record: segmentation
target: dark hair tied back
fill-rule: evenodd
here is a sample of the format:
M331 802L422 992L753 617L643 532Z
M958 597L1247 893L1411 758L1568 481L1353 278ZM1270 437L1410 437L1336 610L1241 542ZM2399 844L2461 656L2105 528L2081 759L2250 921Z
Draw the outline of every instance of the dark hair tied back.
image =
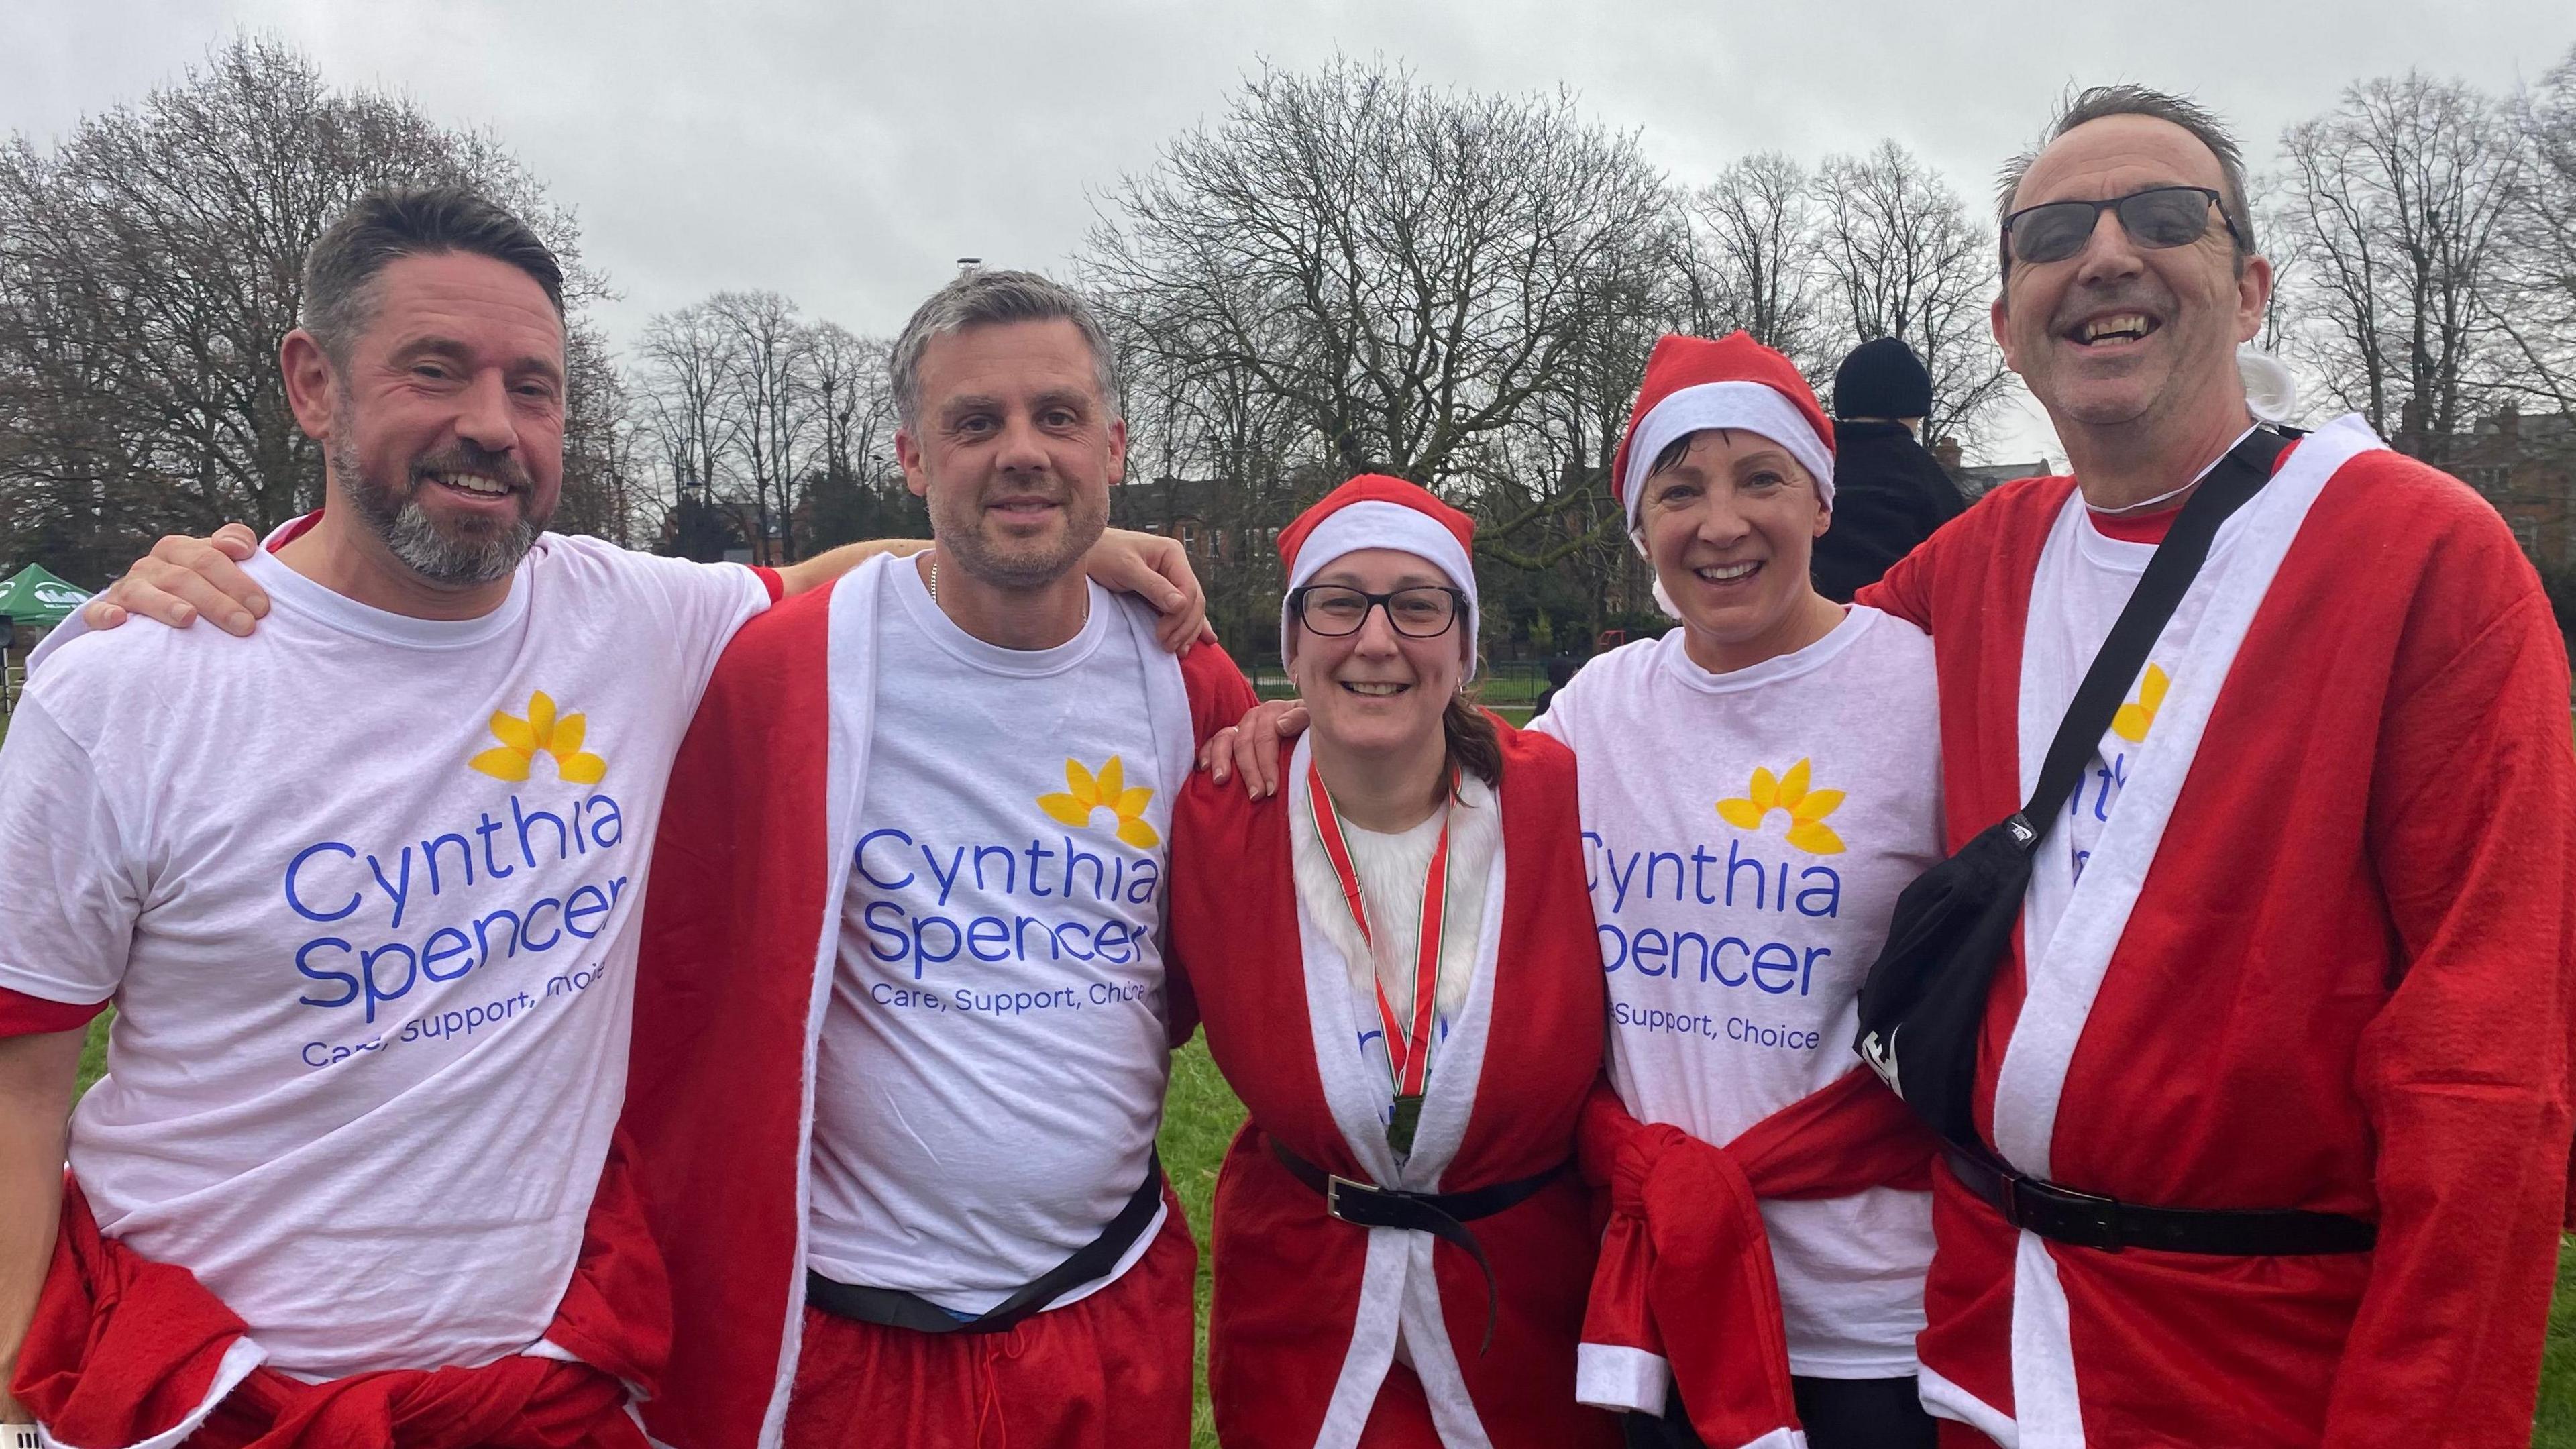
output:
M1449 699L1441 719L1449 762L1463 773L1472 773L1491 786L1499 786L1503 762L1498 735L1493 721L1464 690Z

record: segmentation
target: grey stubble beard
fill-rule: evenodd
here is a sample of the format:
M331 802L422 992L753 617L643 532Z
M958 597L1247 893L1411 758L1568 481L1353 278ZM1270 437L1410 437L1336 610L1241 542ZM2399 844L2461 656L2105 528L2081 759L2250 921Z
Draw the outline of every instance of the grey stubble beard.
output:
M413 463L409 490L400 491L366 472L353 444L350 420L343 418L334 429L338 435L329 452L330 469L342 480L353 510L401 564L436 586L466 589L507 578L532 547L545 521L530 517L524 507L519 517L501 530L481 538L453 536L442 531L418 501L417 493L436 460L427 458Z

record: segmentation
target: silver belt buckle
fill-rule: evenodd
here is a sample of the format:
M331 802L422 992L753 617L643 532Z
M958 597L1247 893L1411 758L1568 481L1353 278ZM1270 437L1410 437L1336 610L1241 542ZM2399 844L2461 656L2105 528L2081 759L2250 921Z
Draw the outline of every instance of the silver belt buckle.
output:
M1350 1221L1343 1217L1339 1205L1339 1192L1346 1187L1362 1192L1374 1190L1370 1184L1328 1173L1326 1194L1328 1215L1338 1220Z

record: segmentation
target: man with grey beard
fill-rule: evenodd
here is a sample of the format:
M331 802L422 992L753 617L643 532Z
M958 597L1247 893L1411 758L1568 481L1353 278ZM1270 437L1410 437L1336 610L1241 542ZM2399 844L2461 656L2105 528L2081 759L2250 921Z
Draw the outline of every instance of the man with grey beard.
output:
M523 223L472 192L445 188L364 198L321 237L308 260L305 320L280 349L289 402L326 457L326 503L210 582L266 608L248 636L142 627L70 639L37 673L0 755L0 997L0 1318L0 1427L51 1443L384 1446L423 1442L645 1444L627 1406L657 1382L669 1344L667 1298L612 1131L623 1101L641 905L670 763L723 647L745 620L856 561L853 548L774 572L662 559L545 531L561 489L565 376L561 270ZM113 1003L109 1071L64 1124L86 1025ZM168 592L122 594L145 612L184 614Z

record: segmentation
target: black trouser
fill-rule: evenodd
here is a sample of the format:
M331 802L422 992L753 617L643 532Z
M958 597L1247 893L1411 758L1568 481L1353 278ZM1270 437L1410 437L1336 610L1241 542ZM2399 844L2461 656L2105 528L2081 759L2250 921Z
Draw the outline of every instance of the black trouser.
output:
M1933 1449L1937 1436L1934 1421L1920 1406L1914 1377L1853 1380L1792 1376L1795 1405L1811 1449ZM1706 1449L1688 1421L1677 1390L1668 1394L1666 1415L1659 1419L1634 1413L1622 1415L1627 1449Z

